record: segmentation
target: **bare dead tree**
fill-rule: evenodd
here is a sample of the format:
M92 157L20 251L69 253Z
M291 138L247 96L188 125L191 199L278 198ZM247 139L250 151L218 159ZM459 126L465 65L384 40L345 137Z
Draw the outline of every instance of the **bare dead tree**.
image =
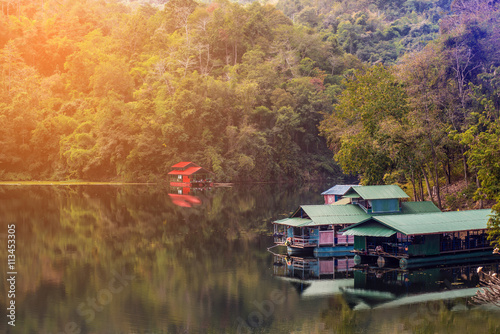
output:
M476 304L492 304L500 307L500 278L498 278L496 273L486 273L482 271L482 267L478 267L478 273L480 276L480 283L482 287L476 294L472 299L472 302Z
M178 28L184 27L185 31L187 48L189 49L190 46L189 31L190 26L189 21L189 16L190 16L192 12L191 8L187 7L180 7L175 9L175 12L179 21L178 24Z

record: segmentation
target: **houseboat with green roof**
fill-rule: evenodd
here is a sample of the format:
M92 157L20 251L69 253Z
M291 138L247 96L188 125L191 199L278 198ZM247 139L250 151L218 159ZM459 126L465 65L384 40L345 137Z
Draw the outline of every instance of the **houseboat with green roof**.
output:
M350 226L362 222L379 215L390 215L399 216L416 213L427 212L441 212L432 202L402 202L409 197L403 190L396 185L381 185L379 186L343 186L349 189L341 189L343 193L330 204L322 205L302 205L294 211L292 215L285 219L274 221L274 241L276 245L285 245L289 255L312 254L317 257L325 257L351 255L354 248L354 236L346 234L340 231Z
M415 213L404 215L376 215L351 225L343 230L343 234L354 238L355 264L376 264L380 267L398 267L402 269L422 267L431 265L454 264L490 259L493 257L492 248L487 239L487 224L491 213L490 209L479 210L444 212Z

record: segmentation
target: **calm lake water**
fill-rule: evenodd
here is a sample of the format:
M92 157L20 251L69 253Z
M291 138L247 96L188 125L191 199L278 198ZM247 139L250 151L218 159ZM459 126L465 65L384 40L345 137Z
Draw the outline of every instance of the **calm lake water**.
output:
M286 217L301 204L322 204L321 191L329 188L331 183L306 187L271 185L236 186L180 195L174 190L152 186L0 186L0 256L2 284L0 303L3 312L0 333L387 333L500 333L500 307L470 305L470 298L478 288L477 265L436 268L410 272L352 271L350 258L316 260L279 258L266 249L272 245L271 221ZM8 225L15 224L15 296L8 296L10 285L7 264ZM7 308L15 300L15 327L8 325ZM498 272L498 264L491 264L487 268ZM323 275L314 270L321 265Z

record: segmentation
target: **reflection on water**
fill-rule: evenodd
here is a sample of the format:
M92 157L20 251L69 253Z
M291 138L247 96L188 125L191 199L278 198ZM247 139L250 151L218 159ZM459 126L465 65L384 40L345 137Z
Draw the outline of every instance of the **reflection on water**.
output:
M393 307L409 304L439 300L447 300L474 296L480 281L477 271L478 267L483 267L485 271L499 273L500 263L494 263L472 264L457 266L447 266L406 271L392 270L369 269L364 271L358 269L354 273L354 286L350 289L344 289L343 293L345 298L353 309L370 308ZM470 303L467 307L473 307Z
M343 288L354 286L353 271L354 261L352 256L315 258L304 258L292 256L274 254L274 273L275 277L288 282L295 288L301 299L322 297L340 294Z
M239 324L238 319L245 319L255 311L254 301L267 301L279 291L287 301L296 299L295 291L284 284L272 280L269 274L269 255L265 249L272 241L268 235L269 221L288 215L290 210L302 201L314 203L320 201L319 190L262 186L217 189L195 195L201 202L193 207L178 206L169 195L169 189L149 187L75 186L59 187L0 187L0 209L3 229L1 242L6 245L6 225L16 223L18 277L16 299L17 307L17 328L24 332L45 333L58 333L77 328L83 333L102 333L157 332L161 330L172 332L234 332ZM272 316L256 323L263 330L273 324L281 326L272 319L286 319L297 311L276 307ZM0 307L6 307L6 290L0 292ZM0 262L6 264L6 252L0 252ZM0 331L13 330L2 321ZM2 272L4 282L6 273Z
M274 273L276 276L287 277L292 277L300 279L321 279L325 278L329 279L338 278L345 278L352 277L352 270L354 266L354 261L353 256L335 257L323 257L319 258L309 257L304 258L300 257L283 255L278 254L274 254Z
M205 195L211 192L212 187L199 187L201 188L187 186L183 187L175 187L171 186L169 189L169 196L174 204L181 207L189 207L197 206L202 204L202 199L207 196Z
M168 189L142 186L56 186L0 187L0 247L7 244L7 224L16 223L16 328L0 321L0 333L278 333L399 332L399 328L425 332L419 319L426 319L419 307L428 303L441 315L439 319L424 322L432 330L456 327L458 333L468 328L465 323L487 325L488 330L500 330L499 311L470 306L456 317L455 309L442 300L404 305L388 313L381 308L358 307L367 299L358 300L348 294L357 288L366 290L381 289L399 298L406 295L395 279L386 279L371 286L372 274L351 271L348 258L302 263L304 270L299 270L300 261L274 267L275 259L266 249L273 244L270 221L287 217L299 204L322 204L321 192L329 185L315 185L306 188L260 185L228 188L215 188L207 192L183 194L173 193ZM8 298L5 282L0 292L0 308L6 310ZM408 293L417 293L428 284L413 280ZM7 252L0 252L0 263L7 263ZM172 198L171 194L192 196L196 199ZM1 270L1 281L6 282L6 270ZM278 278L275 270L281 270L286 279ZM462 298L454 298L451 303L461 303ZM434 283L447 277L435 276ZM439 327L446 319L448 327Z

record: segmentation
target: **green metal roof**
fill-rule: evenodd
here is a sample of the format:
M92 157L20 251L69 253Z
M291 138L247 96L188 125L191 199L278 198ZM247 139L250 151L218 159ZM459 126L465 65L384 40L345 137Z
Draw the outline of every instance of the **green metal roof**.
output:
M352 187L347 194L349 195L355 192L356 193L366 200L379 199L410 198L399 186L395 185L374 185L372 186L362 186ZM345 194L344 197L347 197Z
M345 204L343 205L304 205L300 207L294 212L290 218L279 220L273 223L297 227L324 225L349 224L354 224L367 219L371 216L357 205L349 204Z
M334 204L330 205L305 205L301 206L288 218L276 221L273 223L297 227L324 225L355 224L369 219L372 215L368 214L356 204ZM402 205L402 212L393 214L399 216L402 214L432 212L440 212L438 208L431 202L404 202Z
M429 201L424 201L422 202L401 202L402 206L401 213L404 214L430 213L433 212L441 212L439 209L433 202Z
M370 220L369 222L362 224L361 222L355 229L351 229L344 232L344 235L369 236L378 237L389 237L398 232L390 227L387 227L379 223Z
M309 225L352 224L368 219L371 216L357 205L349 204L344 205L303 205L301 207L306 214L313 222L313 223ZM300 209L296 213L300 213Z
M430 234L482 229L486 229L491 211L490 209L482 210L457 211L449 212L441 212L416 214L376 216L359 223L346 228L345 235L360 235L365 236L369 233L384 233L377 230L369 231L368 226L372 226L373 223L377 223L389 230L400 232L406 235ZM361 227L366 224L370 224L365 228Z
M280 220L273 222L277 224L290 226L297 227L306 226L313 221L309 220L311 219L299 218L288 218Z

